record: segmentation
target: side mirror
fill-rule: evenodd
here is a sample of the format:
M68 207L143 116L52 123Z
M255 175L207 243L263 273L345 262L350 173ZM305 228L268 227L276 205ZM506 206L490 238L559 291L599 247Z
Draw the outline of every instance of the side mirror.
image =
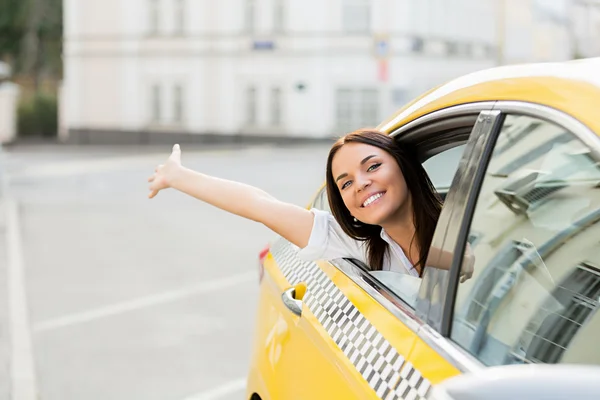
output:
M451 378L434 387L428 398L430 400L494 400L517 399L564 400L595 400L600 399L600 367L562 364L533 364L529 365L513 365L487 368L474 373L468 373Z

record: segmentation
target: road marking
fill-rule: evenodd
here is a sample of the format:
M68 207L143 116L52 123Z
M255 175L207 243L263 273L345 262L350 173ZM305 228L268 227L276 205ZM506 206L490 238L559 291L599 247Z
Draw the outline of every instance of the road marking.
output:
M8 270L8 292L11 350L10 368L11 390L11 400L34 400L38 398L32 342L29 321L29 314L25 286L25 279L18 206L14 199L6 199L6 223Z
M195 285L154 295L148 296L87 311L68 315L54 319L41 322L34 325L33 331L37 333L84 323L107 317L179 300L191 296L208 293L220 290L253 280L257 279L256 273L252 272L240 274L205 282Z
M244 390L246 387L246 379L238 379L226 383L218 387L185 398L184 400L216 400L221 398L229 394L235 393Z

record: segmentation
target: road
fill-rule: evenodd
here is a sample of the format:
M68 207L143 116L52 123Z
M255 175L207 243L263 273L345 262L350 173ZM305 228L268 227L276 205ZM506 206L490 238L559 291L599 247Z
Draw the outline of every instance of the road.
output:
M154 200L147 199L147 177L168 155L171 149L109 148L41 146L12 149L5 152L3 174L9 178L2 199L2 243L0 256L7 261L0 280L4 300L0 316L4 333L10 330L18 339L12 343L0 338L0 356L14 364L3 363L0 397L10 399L10 382L25 400L33 388L41 400L105 400L138 399L160 400L241 399L249 363L258 288L257 253L275 235L261 225L228 214L175 191L161 192ZM305 206L323 179L327 145L284 148L271 147L182 149L183 164L200 171L258 186L281 199ZM7 378L10 364L18 375Z

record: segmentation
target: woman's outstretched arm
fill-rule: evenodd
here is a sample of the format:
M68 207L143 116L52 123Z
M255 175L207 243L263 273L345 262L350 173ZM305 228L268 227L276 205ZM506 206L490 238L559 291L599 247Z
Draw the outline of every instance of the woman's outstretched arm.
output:
M260 189L243 183L222 179L197 172L182 166L180 146L176 144L166 163L158 166L152 176L148 178L150 191L149 198L153 198L163 189L172 188L228 212L263 224L300 248L304 248L308 243L313 224L313 214L308 210L294 204L282 202Z

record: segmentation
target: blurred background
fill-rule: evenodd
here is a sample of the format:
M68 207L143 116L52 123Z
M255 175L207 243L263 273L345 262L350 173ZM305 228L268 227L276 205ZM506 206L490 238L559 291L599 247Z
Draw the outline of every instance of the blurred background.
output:
M258 279L257 254L274 235L265 228L227 214L177 193L165 192L148 201L146 179L169 154L173 142L182 143L184 164L203 172L256 185L283 200L305 206L324 179L325 159L331 140L353 129L376 125L416 96L459 75L499 65L576 59L600 55L600 1L584 0L4 0L0 4L0 301L0 399L241 399L251 350Z

